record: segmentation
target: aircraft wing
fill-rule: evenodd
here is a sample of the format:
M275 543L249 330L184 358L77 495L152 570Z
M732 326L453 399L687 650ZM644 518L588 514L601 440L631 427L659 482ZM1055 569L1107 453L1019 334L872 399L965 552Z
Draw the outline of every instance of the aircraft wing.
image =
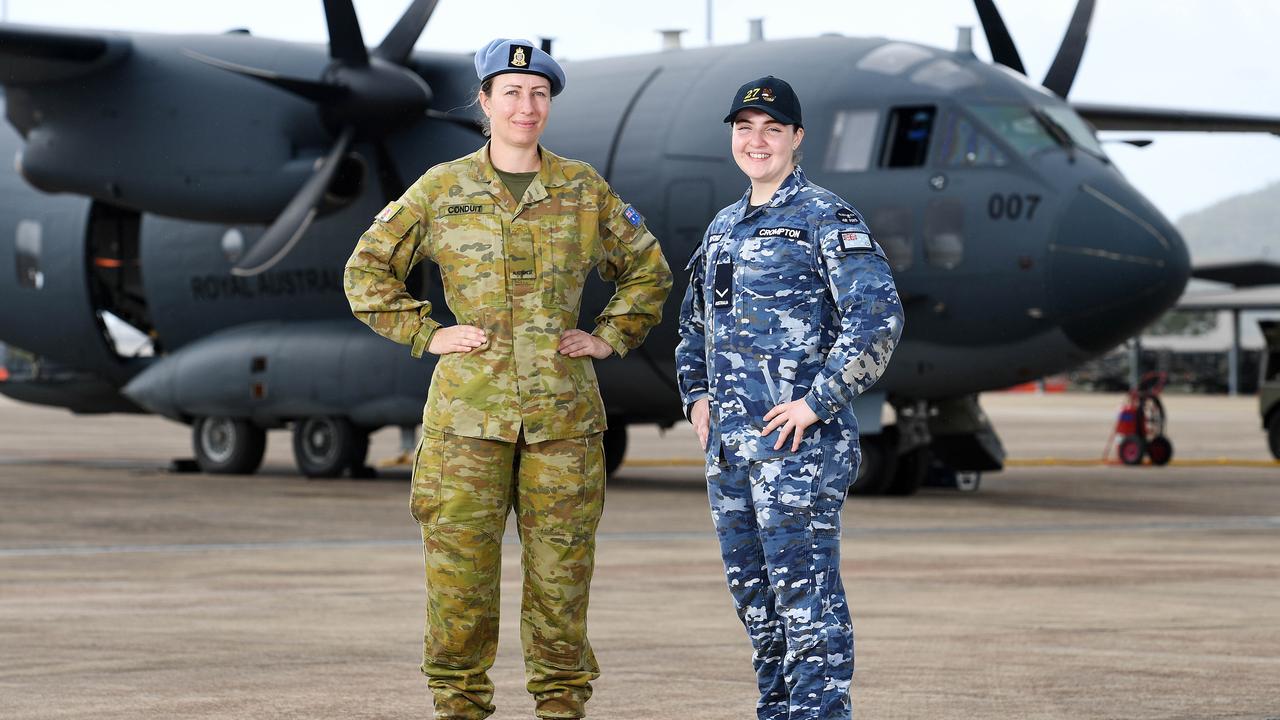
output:
M1071 103L1074 110L1099 130L1198 132L1262 132L1280 135L1280 117L1175 109L1149 108L1136 106L1112 105L1089 103Z
M115 62L127 54L132 45L126 37L0 23L0 85L28 85L63 80L94 72Z
M1255 260L1205 262L1194 266L1191 273L1194 278L1230 284L1237 287L1253 287L1267 285L1280 285L1280 264L1260 259Z

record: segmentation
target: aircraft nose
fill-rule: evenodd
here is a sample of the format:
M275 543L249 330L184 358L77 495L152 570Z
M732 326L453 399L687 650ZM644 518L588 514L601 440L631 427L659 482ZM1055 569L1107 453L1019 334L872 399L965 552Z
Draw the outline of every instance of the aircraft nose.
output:
M1142 195L1118 178L1112 181L1084 183L1060 220L1054 241L1050 246L1048 302L1069 340L1091 355L1099 354L1135 335L1173 305L1181 295L1189 278L1190 262L1187 247L1175 227Z

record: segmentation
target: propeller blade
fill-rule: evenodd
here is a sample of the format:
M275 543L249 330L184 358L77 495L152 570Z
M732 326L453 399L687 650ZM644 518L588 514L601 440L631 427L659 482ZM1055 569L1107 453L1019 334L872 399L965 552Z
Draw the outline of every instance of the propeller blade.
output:
M488 139L484 132L484 126L480 121L472 117L454 115L432 109L428 109L425 113L427 117L455 124L475 132L482 138L486 140Z
M406 187L398 172L393 158L384 140L374 141L375 157L377 164L377 174L384 199L388 202L398 199L405 192Z
M187 56L210 66L268 84L313 102L324 104L338 100L348 92L347 88L339 85L314 80L284 76L272 71L242 65L213 57L189 49L182 52Z
M349 67L364 67L368 65L369 58L352 0L323 0L330 40L330 57Z
M325 192L331 182L338 167L352 142L355 131L353 127L346 127L329 153L302 187L268 229L231 270L232 275L244 277L257 275L269 269L286 256L302 237L314 219Z
M1026 75L1026 71L1013 40L996 7L993 0L975 0L975 4L985 34L995 62L1006 66L1021 74Z
M1078 70L1087 41L1089 27L1096 0L1079 0L1057 54L1043 82L1044 87L1061 97L1066 98L1073 83Z
M438 4L438 0L415 0L373 53L377 57L401 65L405 64L430 17Z

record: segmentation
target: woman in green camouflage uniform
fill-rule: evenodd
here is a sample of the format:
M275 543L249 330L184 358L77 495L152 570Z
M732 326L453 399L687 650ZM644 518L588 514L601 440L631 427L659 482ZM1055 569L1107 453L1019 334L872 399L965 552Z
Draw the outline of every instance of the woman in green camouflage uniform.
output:
M346 267L345 288L354 314L380 334L411 347L413 356L438 355L423 417L423 434L413 471L412 512L421 525L425 549L427 601L423 672L428 676L438 718L481 719L493 713L493 686L487 675L497 647L501 542L508 512L516 511L524 574L521 625L528 687L540 718L581 718L599 669L586 636L588 593L593 568L594 536L603 506L604 467L601 434L607 424L591 360L626 355L659 321L672 278L658 244L638 213L620 199L590 165L556 156L538 144L554 97L564 86L564 75L554 60L525 40L495 40L477 55L478 100L491 126L491 142L471 155L433 167L382 212L361 239ZM408 295L403 282L413 264L431 258L440 267L446 301L459 323L445 328L431 318L431 305ZM598 316L592 334L577 329L583 287L591 269L616 285L615 294Z

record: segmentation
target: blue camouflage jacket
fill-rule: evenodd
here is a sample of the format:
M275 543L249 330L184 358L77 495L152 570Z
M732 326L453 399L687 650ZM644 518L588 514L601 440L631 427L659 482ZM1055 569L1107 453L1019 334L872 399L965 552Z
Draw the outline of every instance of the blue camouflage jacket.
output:
M723 442L725 454L747 462L789 454L790 438L781 450L772 450L777 434L761 438L765 414L776 405L803 397L821 421L805 431L805 445L828 442L857 444L857 422L850 407L854 398L879 380L900 337L904 321L901 305L885 256L859 214L835 194L809 182L798 166L767 203L748 214L750 188L739 201L718 212L689 262L690 284L682 303L676 359L679 385L686 412L699 398L710 397L711 425L707 456L718 457Z

